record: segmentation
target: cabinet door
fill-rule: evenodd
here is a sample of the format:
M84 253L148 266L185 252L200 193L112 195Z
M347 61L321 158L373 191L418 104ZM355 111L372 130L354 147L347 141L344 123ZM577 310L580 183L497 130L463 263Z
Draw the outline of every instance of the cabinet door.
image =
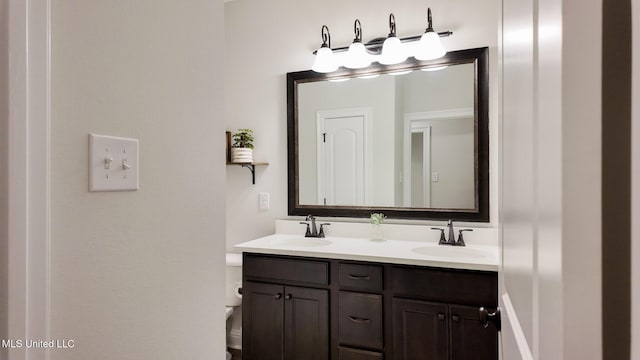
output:
M427 359L442 360L449 358L448 345L449 332L447 327L448 309L446 304L435 303L397 298L393 298L392 306L393 310L393 360L423 360Z
M301 359L316 360L329 360L329 311L328 290L293 287L286 286L285 291L285 302L284 306L285 332L284 346L285 352L284 360L297 360Z
M283 339L284 334L283 329L284 287L280 285L276 285L250 282L245 282L243 289L243 358L249 360L253 359L268 360L281 360L283 356Z
M494 324L490 322L486 328L481 325L479 318L479 308L466 306L450 305L450 314L451 344L452 360L498 360L498 339L497 330Z

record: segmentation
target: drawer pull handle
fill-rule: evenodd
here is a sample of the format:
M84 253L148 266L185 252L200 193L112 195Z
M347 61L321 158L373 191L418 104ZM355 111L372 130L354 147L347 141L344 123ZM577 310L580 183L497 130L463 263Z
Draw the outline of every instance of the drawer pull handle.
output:
M280 299L282 298L282 294L280 293L278 293L274 295L275 300L276 299Z
M459 322L459 316L457 315L452 315L452 320L457 322L458 320Z
M371 321L370 319L366 318L357 317L353 316L348 316L348 317L352 322L357 323L370 323Z
M441 313L439 313L438 315L437 313L438 320L445 320L445 314Z
M285 294L285 300L289 300L293 297L292 296L291 294L287 294L286 296Z
M350 279L357 280L371 280L371 276L369 275L362 275L348 274L348 276Z

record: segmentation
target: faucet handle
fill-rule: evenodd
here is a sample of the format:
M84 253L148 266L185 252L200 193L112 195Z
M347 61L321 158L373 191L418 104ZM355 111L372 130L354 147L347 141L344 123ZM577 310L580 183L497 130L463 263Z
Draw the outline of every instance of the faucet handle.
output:
M441 232L440 235L439 245L447 244L447 243L444 232L445 230L442 228L440 228L432 227L431 230L438 230Z
M460 246L464 246L466 245L463 238L463 232L466 231L473 231L473 229L460 229L459 232L459 234L457 242L456 241L455 245Z
M302 224L306 225L306 228L305 237L308 237L311 233L309 223L305 222L300 222L300 224Z
M320 238L324 238L325 236L324 230L324 226L328 226L332 224L329 223L322 223L320 224L320 228L318 234L318 235Z

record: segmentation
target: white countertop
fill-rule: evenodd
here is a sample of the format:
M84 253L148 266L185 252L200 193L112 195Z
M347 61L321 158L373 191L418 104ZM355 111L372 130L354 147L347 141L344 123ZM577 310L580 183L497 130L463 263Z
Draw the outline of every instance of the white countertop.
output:
M491 271L498 271L499 259L499 253L498 246L493 244L468 244L464 247L444 245L438 245L436 241L395 240L373 241L369 239L360 237L350 237L328 236L323 239L307 238L299 234L278 233L236 245L235 249L243 252L337 259L365 261L449 268Z

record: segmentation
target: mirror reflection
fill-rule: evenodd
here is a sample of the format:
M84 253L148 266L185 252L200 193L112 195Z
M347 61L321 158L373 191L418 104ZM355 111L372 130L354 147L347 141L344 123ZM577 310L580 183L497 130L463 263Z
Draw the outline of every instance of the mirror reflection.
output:
M415 71L401 75L383 74L374 78L355 78L340 82L324 81L302 83L298 87L298 109L299 137L306 140L299 143L299 182L300 204L316 205L371 206L472 209L475 205L474 184L474 63L438 67L435 71Z

